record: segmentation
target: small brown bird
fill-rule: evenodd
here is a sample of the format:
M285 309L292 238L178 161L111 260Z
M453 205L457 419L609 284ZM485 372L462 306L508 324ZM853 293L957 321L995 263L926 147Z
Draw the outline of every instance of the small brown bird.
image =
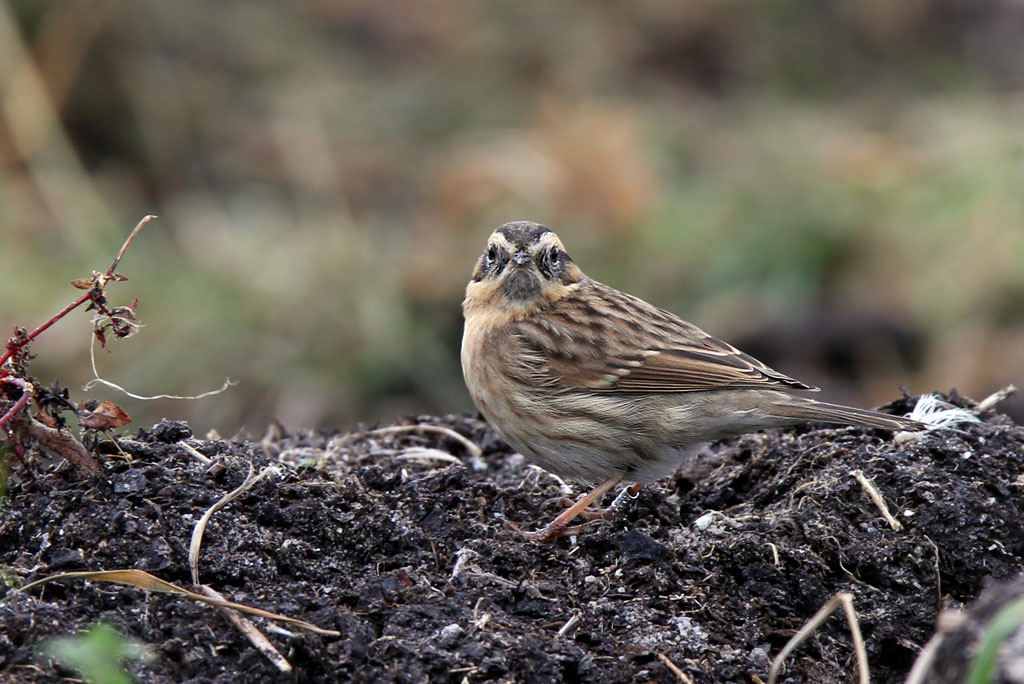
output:
M666 477L708 442L757 430L812 421L911 431L924 429L920 422L872 411L821 402L789 393L793 390L817 390L775 370L691 324L640 299L588 278L571 259L557 236L545 226L525 221L503 224L491 236L468 285L463 306L465 321L461 358L466 384L477 407L503 439L534 463L563 478L598 485L543 529L523 537L548 542L571 530L567 524L622 480L638 483L629 490L634 496L644 484Z

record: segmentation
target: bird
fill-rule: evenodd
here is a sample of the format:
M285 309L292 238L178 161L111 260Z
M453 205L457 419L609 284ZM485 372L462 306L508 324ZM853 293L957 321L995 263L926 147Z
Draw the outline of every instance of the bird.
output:
M767 428L790 426L810 421L902 431L925 429L917 420L815 400L795 393L819 389L781 373L670 312L586 276L569 255L560 239L549 227L530 221L514 221L499 226L490 236L465 291L461 362L466 386L477 408L499 436L528 460L563 479L594 486L592 490L538 532L520 531L524 539L546 543L583 528L568 524L622 481L634 483L622 493L635 497L644 485L663 479L713 441Z

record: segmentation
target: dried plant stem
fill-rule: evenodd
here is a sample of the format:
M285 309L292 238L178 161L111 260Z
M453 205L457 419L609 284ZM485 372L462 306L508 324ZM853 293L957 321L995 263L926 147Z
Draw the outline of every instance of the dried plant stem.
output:
M217 608L233 626L245 635L252 645L282 673L290 673L294 670L288 661L253 623L236 610L219 604ZM221 601L228 601L223 595L207 585L198 585L198 589L205 595Z
M199 579L198 560L204 532L210 519L214 513L247 491L265 477L272 472L276 472L276 468L268 467L261 471L258 475L254 475L251 470L241 485L213 504L203 515L194 528L190 544L189 557L189 563L191 570L193 584L200 585Z
M866 651L852 601L852 595L847 593L839 593L832 597L789 641L773 661L768 675L768 684L775 684L785 658L825 621L835 610L842 607L847 617L853 639L858 666L859 684L869 684L870 678Z
M153 219L156 218L156 215L146 215L138 222L121 247L118 253L105 274L108 277L112 277L122 258L140 230Z
M577 613L572 615L562 627L558 630L557 635L559 637L563 637L578 624L581 618L581 614Z
M945 633L941 631L937 631L929 640L920 651L914 662L906 680L904 684L923 684L933 673L930 672L931 666L940 647L945 637Z
M225 597L211 587L199 583L198 561L203 535L209 521L214 513L250 489L267 475L277 469L270 467L266 468L255 476L250 468L247 477L239 487L224 496L209 508L195 526L190 544L189 559L193 583L199 591L207 596L226 602ZM293 668L285 657L278 651L264 634L249 620L237 611L223 605L218 605L218 609L232 625L241 631L257 650L262 654L282 673L291 673Z
M185 599L212 605L224 606L268 619L283 622L322 635L336 637L341 636L341 632L321 628L306 621L275 613L239 603L216 598L184 589L143 571L136 569L122 569L118 570L69 572L49 576L32 582L21 587L19 591L26 591L34 587L57 580L74 579L82 579L92 581L103 581L129 585L151 592L168 593Z
M1017 392L1018 389L1015 385L1011 384L995 392L984 399L977 406L977 413L982 413L991 409Z
M857 469L851 473L866 492L890 526L895 531L901 531L903 528L902 524L891 514L880 492L871 480L867 478L861 470Z
M56 429L42 424L26 413L14 415L10 421L16 436L15 446L21 444L21 439L26 436L31 439L46 452L58 455L80 466L87 471L95 473L101 470L99 463L77 439L69 432ZM20 458L22 452L17 452Z
M658 655L659 661L671 672L675 675L678 680L684 684L693 684L693 680L665 655L660 653Z
M457 432L449 428L441 426L417 424L418 425L409 425L391 426L363 432L346 435L336 442L337 447L344 447L369 437L415 432L422 432L440 434L451 438L461 443L470 455L474 458L479 458L483 455L481 448Z
M175 444L184 450L190 456L206 466L210 464L214 461L200 452L195 448L183 441L180 441Z

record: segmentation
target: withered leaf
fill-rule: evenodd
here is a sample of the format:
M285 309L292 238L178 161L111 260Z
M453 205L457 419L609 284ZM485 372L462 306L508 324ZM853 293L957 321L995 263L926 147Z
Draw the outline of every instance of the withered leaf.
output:
M86 408L80 407L79 416L80 425L85 428L103 431L112 430L123 426L131 422L131 418L117 404L107 401L102 401L93 408Z
M76 288L82 290L88 290L92 288L94 284L93 280L89 278L79 278L70 282Z

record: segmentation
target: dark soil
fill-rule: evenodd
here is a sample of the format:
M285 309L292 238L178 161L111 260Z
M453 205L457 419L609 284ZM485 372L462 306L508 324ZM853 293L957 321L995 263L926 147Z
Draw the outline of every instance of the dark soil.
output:
M188 547L193 526L210 506L255 470L274 464L278 470L211 517L200 556L200 579L233 600L299 618L343 633L332 638L253 618L295 669L282 675L214 607L114 584L69 579L29 590L0 589L0 681L57 682L72 674L37 654L40 643L101 621L153 649L154 659L128 666L140 682L677 682L671 662L695 683L764 681L771 659L804 623L837 592L852 593L875 682L902 682L935 628L940 609L968 604L992 581L1015 578L1024 567L1024 428L990 411L982 423L899 442L884 431L812 427L760 433L718 444L673 477L647 489L612 522L597 522L587 533L548 545L523 542L505 530L505 520L533 529L558 514L564 494L551 476L523 464L478 418L422 417L417 422L450 427L484 448L475 462L456 439L435 434L400 434L341 441L342 433L273 431L261 442L195 440L183 423L163 423L121 442L132 460L106 455L104 474L86 479L70 465L32 460L34 479L16 462L0 512L0 569L11 586L66 571L138 568L181 586L189 586ZM854 650L845 617L834 615L789 657L782 680L789 682L856 682ZM891 529L852 472L859 469L877 486L903 530ZM180 445L182 439L213 461L202 464ZM910 397L888 406L893 413L909 411ZM438 451L458 457L458 464L438 459Z

